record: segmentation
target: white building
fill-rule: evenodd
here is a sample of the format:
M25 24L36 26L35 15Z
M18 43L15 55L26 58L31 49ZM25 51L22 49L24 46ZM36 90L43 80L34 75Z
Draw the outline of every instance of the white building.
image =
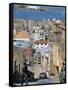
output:
M33 31L32 38L34 41L37 40L41 40L41 39L45 40L44 29L41 29L41 27L33 27Z
M34 41L33 49L34 48L35 49L40 48L38 49L42 48L46 48L48 45L48 41L46 40L38 40Z
M35 62L36 62L34 70L35 74L35 77L38 78L41 72L42 73L48 73L49 74L51 72L50 69L51 71L50 67L51 69L50 64L50 58L51 60L50 56L52 52L52 49L47 43L46 47L41 47L43 48L39 47L41 48L36 48L36 53L35 51L34 57L36 58Z

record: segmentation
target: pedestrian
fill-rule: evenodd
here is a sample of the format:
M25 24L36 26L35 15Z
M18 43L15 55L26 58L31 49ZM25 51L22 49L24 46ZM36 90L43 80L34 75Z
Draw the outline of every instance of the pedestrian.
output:
M65 72L65 65L63 64L61 71L59 75L60 83L65 83L66 79Z
M24 67L22 71L22 80L21 85L23 85L23 83L27 83L25 84L28 85L28 81L27 70L27 65L24 65Z
M25 78L24 80L27 86L28 84L28 78L27 74L23 74L25 75L24 79Z
M25 76L23 71L22 73L22 79L21 83L22 87L25 81Z

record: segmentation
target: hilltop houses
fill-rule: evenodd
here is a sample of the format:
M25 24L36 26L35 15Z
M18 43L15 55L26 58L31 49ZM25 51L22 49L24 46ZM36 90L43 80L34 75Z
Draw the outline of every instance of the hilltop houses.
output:
M22 73L22 68L24 67L24 63L27 63L27 65L34 65L32 67L32 72L34 72L35 78L39 78L40 73L48 73L49 75L54 74L52 75L56 75L60 73L62 66L63 61L64 63L65 57L65 43L64 45L65 37L65 28L63 24L63 22L61 25L61 20L58 20L54 19L52 20L47 20L49 21L44 20L40 21L39 19L39 21L33 20L22 20L16 21L14 32L13 37L13 42L14 48L13 46L14 54L13 67L14 69L12 70L18 70L18 72ZM20 21L20 24L22 28L21 27L19 31L19 29L20 28L16 29L18 25L16 26ZM30 66L29 70L31 70L31 66Z

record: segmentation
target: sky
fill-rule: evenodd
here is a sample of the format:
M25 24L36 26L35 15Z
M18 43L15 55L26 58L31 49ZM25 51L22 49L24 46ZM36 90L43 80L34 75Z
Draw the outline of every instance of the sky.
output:
M14 8L14 13L13 11L14 17L14 18L19 19L34 19L38 20L45 19L50 19L54 18L64 20L65 18L65 7L58 7L54 6L56 7L48 6L33 6L34 9L35 7L35 9L40 8L45 9L45 11L38 11L40 10L36 11L34 11L30 10L32 11L21 8L18 7ZM26 5L26 7L27 7L27 6ZM29 7L30 9L30 6ZM32 8L32 7L31 7L31 8Z

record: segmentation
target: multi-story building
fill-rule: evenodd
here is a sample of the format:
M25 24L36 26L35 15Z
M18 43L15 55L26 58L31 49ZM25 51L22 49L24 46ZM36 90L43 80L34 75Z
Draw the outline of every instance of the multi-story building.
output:
M49 72L48 73L49 75L51 71L50 70L51 66L50 68L50 61L51 57L50 56L52 52L52 48L48 45L46 47L38 48L36 48L36 51L34 55L34 59L35 65L34 63L35 67L34 69L35 75L36 76L34 77L39 78L40 73L44 72L45 73Z
M31 35L33 41L38 40L45 40L46 37L47 39L47 30L45 31L46 30L40 27L33 27L33 33Z
M32 43L34 43L33 46L34 49L40 48L38 49L45 48L48 46L48 40L37 40Z
M63 62L65 62L65 31L63 27L62 22L59 20L58 20L54 22L55 26L55 30L53 31L54 37L54 42L52 43L53 51L52 58L53 56L53 61L52 64L53 62L52 69L52 73L57 74L59 74L62 68Z
M28 58L29 60L31 58L30 51L31 53L30 48L30 35L25 31L17 31L15 32L14 33L13 41L14 39L13 44L14 55L13 62L13 71L17 70L19 73L22 73L22 69L25 62L28 62ZM28 54L28 55L27 56L27 54Z

